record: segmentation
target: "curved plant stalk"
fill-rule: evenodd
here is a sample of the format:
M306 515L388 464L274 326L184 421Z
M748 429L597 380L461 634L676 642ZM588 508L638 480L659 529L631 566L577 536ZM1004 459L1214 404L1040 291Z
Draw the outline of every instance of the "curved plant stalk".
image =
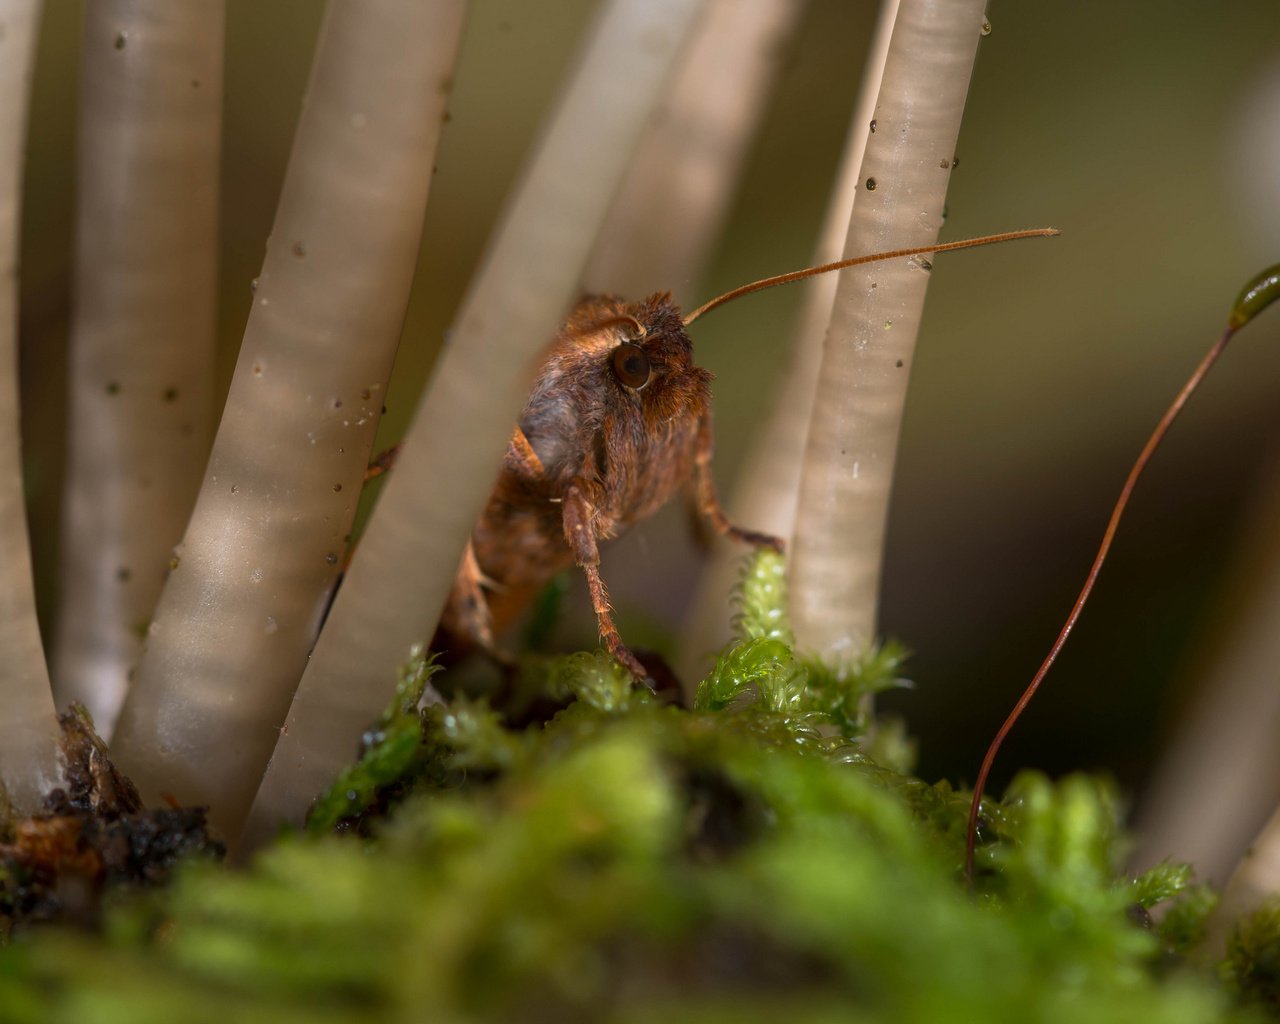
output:
M798 646L839 666L858 655L874 638L888 500L910 365L929 276L928 260L911 260L852 270L841 274L824 352L802 473L792 568L792 611ZM855 206L845 246L846 255L930 244L937 239L957 135L983 20L985 0L901 0L875 114L878 130L869 138L861 176L865 191Z
M1194 864L1199 879L1221 885L1280 798L1280 760L1276 738L1280 733L1280 611L1280 537L1275 530L1280 511L1280 461L1273 457L1266 492L1259 497L1230 576L1233 595L1226 598L1222 631L1193 662L1201 667L1193 696L1144 796L1135 830L1138 844L1133 863L1145 867L1169 857Z
M60 706L77 699L89 709L102 736L109 736L167 571L173 546L181 539L200 481L212 429L218 193L225 9L223 2L159 4L145 0L104 0L86 6L82 56L75 309L71 335L70 424L61 547L61 599L53 657L54 696Z
M1255 275L1244 287L1231 307L1225 328L1197 365L1163 414L1129 470L1107 523L1099 546L1082 587L1046 657L989 744L975 780L967 824L964 869L967 880L973 884L977 833L984 787L995 759L1006 737L1031 702L1072 632L1095 586L1137 482L1182 410L1226 349L1235 334L1259 313L1280 298L1280 264L1276 264Z
M334 0L326 14L278 211L229 395L197 505L156 612L136 683L124 705L112 750L146 796L171 795L186 803L211 805L211 821L230 835L237 830L264 768L312 644L344 553L400 330L420 239L422 215L464 14L462 0L424 4L412 0Z
M1163 415L1133 464L1106 525L1099 548L1086 576L1085 582L1047 656L990 743L976 777L970 807L966 840L965 873L972 884L977 828L985 784L1003 741L1032 700L1074 628L1092 592L1112 545L1121 520L1140 477L1180 412L1225 349L1236 328L1231 325L1219 338L1202 359Z
M0 685L0 783L16 809L27 814L37 809L43 796L59 779L58 729L36 615L22 475L18 377L17 322L18 242L22 170L32 68L41 3L37 0L0 0L0 127L0 534L5 548L0 563Z
M508 208L459 313L452 341L441 357L407 435L404 448L354 558L302 682L254 808L244 842L250 846L272 835L280 821L299 822L309 803L351 757L366 724L374 720L393 692L399 663L432 632L455 575L461 553L494 480L514 422L526 399L534 364L572 302L590 247L701 3L695 0L612 0L596 22L579 65Z
M734 510L734 521L751 524L760 531L790 540L793 532L801 469L820 366L825 329L829 321L839 278L832 273L808 281L802 307L791 336L789 365L764 428L754 445L728 507ZM862 162L900 0L884 0L870 44L867 60L833 191L830 197L814 259L816 265L839 260L859 187ZM736 545L716 544L701 578L678 658L677 672L690 686L708 671L712 655L731 639L731 610L726 599L742 567L742 552Z
M709 250L719 234L747 146L756 131L783 52L782 45L794 27L802 6L797 0L711 0L681 56L679 66L640 143L598 237L583 276L585 293L613 294L634 300L655 292L671 290L681 302L702 271Z

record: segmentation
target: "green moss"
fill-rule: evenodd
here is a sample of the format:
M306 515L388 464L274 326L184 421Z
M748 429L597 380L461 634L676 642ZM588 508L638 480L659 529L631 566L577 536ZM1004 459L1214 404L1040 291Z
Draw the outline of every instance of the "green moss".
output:
M734 618L734 629L741 639L767 638L778 640L789 646L795 643L787 613L786 566L782 555L768 549L761 549L744 561L742 572L731 599L737 611Z
M1208 918L1220 901L1220 894L1206 885L1190 885L1173 899L1159 922L1159 932L1167 947L1175 954L1185 954L1195 949L1206 936Z
M607 714L621 713L649 700L651 696L647 690L635 686L630 674L614 659L602 650L591 652L582 652L565 657L550 659L546 664L544 690L553 700L562 701L576 700L597 711Z
M1247 915L1237 923L1230 936L1227 946L1227 958L1223 968L1224 977L1230 987L1248 1001L1264 1007L1274 1014L1280 1014L1280 895L1275 895L1255 911Z
M813 742L824 727L833 727L844 741L856 739L866 731L866 698L886 689L908 685L899 673L907 651L894 642L874 647L837 671L814 659L798 658L792 651L793 636L786 611L786 593L782 556L766 549L749 558L734 596L740 610L734 621L739 640L720 655L710 675L698 687L694 704L696 710L751 709L776 718L792 730L798 743Z
M910 748L902 730L864 722L856 709L862 695L897 678L899 654L880 652L840 678L798 661L780 635L744 636L721 657L692 711L659 704L597 653L544 661L537 667L549 697L571 703L545 723L523 731L510 730L485 703L460 699L418 711L430 665L415 659L357 766L336 783L310 834L289 837L263 852L247 872L193 863L166 893L120 902L98 938L54 930L0 950L0 1000L9 1021L378 1020L733 1021L1105 1021L1204 1022L1251 1019L1215 980L1171 964L1166 951L1201 928L1207 904L1185 869L1165 864L1132 881L1118 869L1123 848L1114 793L1098 779L1022 774L1001 801L987 801L976 891L960 879L968 793L902 773ZM1275 913L1243 928L1233 946L1232 986L1256 999L1274 981ZM365 841L320 828L349 821L355 806L381 811L360 821ZM1132 908L1173 902L1159 932Z
M1165 861L1155 866L1134 880L1131 887L1131 895L1134 902L1145 909L1172 900L1186 892L1191 886L1193 874L1190 865L1173 863Z
M308 829L317 834L328 832L343 823L357 824L366 813L385 802L390 793L403 787L405 780L421 774L435 764L434 748L423 743L422 721L418 709L432 675L438 670L431 657L418 648L401 671L392 702L376 722L363 734L358 761L342 772L312 808L308 818Z

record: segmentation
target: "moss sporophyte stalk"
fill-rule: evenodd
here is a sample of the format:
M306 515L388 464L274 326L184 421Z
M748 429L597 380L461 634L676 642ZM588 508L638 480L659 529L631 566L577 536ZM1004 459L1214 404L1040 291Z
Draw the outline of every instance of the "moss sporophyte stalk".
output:
M97 936L66 929L26 931L0 951L0 1001L12 1022L47 1021L92 1006L95 1021L508 1019L587 1020L874 1020L910 1022L1064 1020L1220 1021L1253 1019L1241 1000L1273 1001L1278 933L1274 908L1237 931L1222 984L1188 958L1214 900L1185 867L1165 864L1133 880L1118 869L1124 845L1112 788L1090 777L1019 776L1001 802L985 801L976 894L960 882L967 793L911 776L900 732L852 713L861 697L898 681L902 652L883 649L840 677L798 659L789 644L778 558L763 551L754 556L740 587L739 633L687 711L659 702L602 652L530 660L525 668L558 710L536 726L514 730L482 699L419 704L436 669L420 654L403 669L394 702L367 733L359 759L315 805L307 831L282 837L241 873L207 860L187 862L172 887L154 894L112 892Z

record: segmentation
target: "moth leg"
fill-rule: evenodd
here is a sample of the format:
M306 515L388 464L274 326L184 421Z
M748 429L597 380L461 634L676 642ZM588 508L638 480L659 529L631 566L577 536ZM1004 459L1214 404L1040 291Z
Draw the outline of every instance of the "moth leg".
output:
M576 484L568 487L563 499L563 518L565 537L578 565L586 576L593 608L597 616L599 635L606 649L618 661L639 681L646 682L649 674L623 642L613 621L606 588L599 571L599 552L592 506L582 489Z
M366 483L390 471L393 467L403 447L403 442L399 442L378 454L369 464L365 472L364 481Z
M541 461L521 428L517 425L510 440L505 460L521 477L529 479L542 479L545 474ZM403 442L399 442L374 457L367 467L364 477L366 483L390 471L394 466L403 448Z
M512 664L514 660L510 654L499 648L494 639L490 609L483 593L484 588L493 584L482 573L476 559L472 542L468 541L461 559L449 600L450 610L450 628L464 637L499 663L505 665Z
M531 481L544 479L545 471L542 462L521 427L517 424L510 440L505 458L505 466L514 471L519 478Z
M714 448L714 438L710 416L705 414L701 421L695 444L694 460L695 500L697 510L718 534L755 547L767 547L779 553L783 552L785 545L783 540L775 536L738 527L729 520L718 498L710 466Z
M366 485L372 480L390 471L397 460L403 446L403 442L398 442L377 455L368 465L363 476L362 485ZM345 575L349 568L355 552L355 543L348 545L341 568L340 575Z

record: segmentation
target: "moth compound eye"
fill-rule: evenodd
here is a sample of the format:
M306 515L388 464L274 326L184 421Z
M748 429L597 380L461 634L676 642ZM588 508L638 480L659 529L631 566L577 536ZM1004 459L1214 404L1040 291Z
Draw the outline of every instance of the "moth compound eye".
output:
M643 348L635 344L626 342L614 349L611 357L613 370L620 383L633 390L640 390L648 384L652 376L649 359Z

